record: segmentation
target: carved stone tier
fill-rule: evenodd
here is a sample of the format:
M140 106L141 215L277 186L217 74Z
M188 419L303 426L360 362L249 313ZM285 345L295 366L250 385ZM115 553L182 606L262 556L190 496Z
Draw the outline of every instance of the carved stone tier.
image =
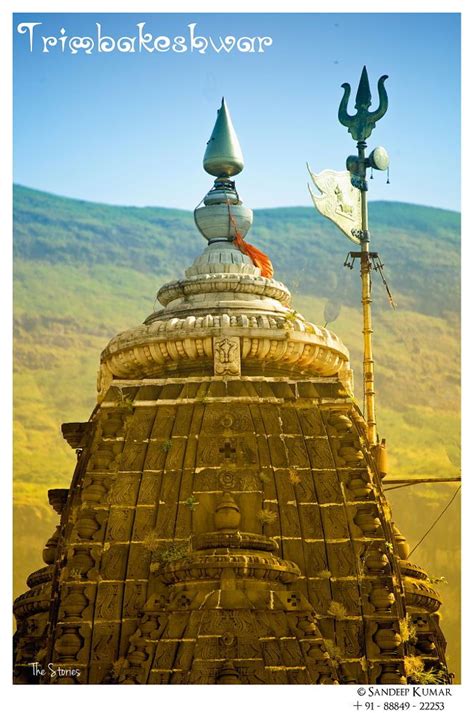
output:
M263 535L259 535L255 533L247 533L239 531L228 533L219 532L198 534L192 537L192 546L193 550L204 550L220 548L224 547L233 549L256 550L274 552L279 549L278 543L274 540Z
M175 300L193 295L212 293L230 293L230 297L234 302L245 295L255 299L259 297L265 297L280 301L283 305L288 306L291 299L290 292L283 283L256 275L242 275L234 273L216 273L210 274L198 275L194 277L165 284L157 293L160 303L166 306ZM189 302L181 306L189 311ZM147 322L153 319L149 318Z
M186 277L190 278L196 275L207 275L223 273L235 273L260 276L260 269L255 266L247 255L244 254L230 242L224 243L210 243L204 250L194 261L192 265L185 270Z
M69 423L62 423L61 428L63 437L73 449L77 449L84 445L86 441L91 425L89 422L73 422Z
M332 661L318 624L316 613L304 594L286 588L302 576L296 563L274 556L271 552L278 548L276 541L262 534L237 531L241 518L241 511L234 497L227 491L218 499L214 512L214 524L218 531L201 533L191 538L192 546L197 549L158 568L155 594L148 599L138 629L130 638L130 647L119 677L119 683L217 683L275 683L280 682L334 684L338 682L336 662ZM172 664L166 653L170 636L174 635L178 621L186 626L185 640L172 642L177 653ZM194 661L189 656L191 646L195 650ZM259 637L249 633L258 629Z
M401 573L405 576L421 580L428 581L428 575L425 570L421 567L407 560L400 560L400 567Z
M438 610L441 605L442 601L438 592L430 586L428 574L421 567L406 560L400 560L400 566L406 593L406 598L407 606L419 611L434 612Z
M197 552L175 562L169 564L160 572L162 580L167 584L197 579L201 581L210 580L216 581L225 575L225 570L228 570L240 580L247 578L257 579L263 582L273 583L279 581L285 584L297 580L301 573L298 567L293 563L269 554L258 553L254 551L238 550L220 548L213 551Z
M50 606L52 566L47 566L31 574L28 578L27 582L30 589L15 599L13 610L16 618L20 620L38 613L48 611Z
M115 378L150 378L176 370L177 365L189 368L196 367L201 374L204 366L211 368L214 362L213 336L239 337L244 374L244 364L258 366L264 363L287 371L292 370L315 375L332 376L348 364L348 352L339 340L327 330L315 326L268 315L234 315L226 313L218 315L191 316L181 319L175 318L146 325L122 333L112 340L102 354L102 368Z
M35 571L29 575L27 579L27 583L28 587L32 588L43 584L51 581L52 570L53 568L50 564Z
M347 388L351 389L349 353L335 333L311 323L290 307L291 295L285 285L272 279L262 277L249 258L231 243L209 245L186 271L186 278L165 285L158 291L158 298L165 308L147 317L144 324L115 336L102 353L98 388L100 401L112 379L151 378L178 372L198 375L229 373L253 374L269 368L283 374L304 374L322 376L340 376ZM231 371L225 365L223 371L220 357L216 350L216 339L233 339L238 348Z
M417 580L404 577L404 584L407 606L427 611L428 612L434 612L438 610L441 605L442 601L438 592L424 582Z

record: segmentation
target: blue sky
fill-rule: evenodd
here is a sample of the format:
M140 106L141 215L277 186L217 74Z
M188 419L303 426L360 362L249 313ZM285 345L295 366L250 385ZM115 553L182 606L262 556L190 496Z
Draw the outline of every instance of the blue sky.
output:
M125 205L151 205L194 209L213 181L202 169L202 158L222 95L226 97L245 157L245 167L236 184L245 203L253 208L310 204L305 164L307 160L314 171L345 168L345 158L356 146L336 117L344 81L352 84L351 111L362 65L367 64L375 109L377 104L376 85L379 75L388 74L389 109L369 139L369 149L379 144L386 147L391 157L391 184L386 186L384 174L377 174L370 184L370 199L398 200L458 210L460 201L460 15L452 13L429 14L199 14L23 14L14 15L14 180L23 185L81 199ZM146 22L145 31L164 36L187 35L187 24L196 22L198 35L271 36L274 43L261 54L176 53L61 53L57 47L43 54L38 35L57 35L62 27L68 36L96 35L96 22L102 23L102 33L114 37L137 35L137 22ZM39 22L32 53L26 36L15 31L19 22Z

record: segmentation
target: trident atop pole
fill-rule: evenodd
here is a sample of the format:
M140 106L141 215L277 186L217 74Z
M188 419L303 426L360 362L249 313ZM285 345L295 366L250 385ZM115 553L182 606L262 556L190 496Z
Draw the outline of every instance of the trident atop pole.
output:
M341 85L344 90L343 97L340 104L338 116L339 120L342 125L347 127L353 139L357 141L363 141L369 137L375 127L376 122L380 120L386 113L388 106L388 99L384 84L389 75L384 75L378 79L379 108L373 112L368 111L371 104L371 95L367 71L364 65L362 72L356 97L355 107L358 111L354 116L350 116L347 111L348 102L351 90L350 84L346 83Z
M376 147L366 159L365 151L367 147L366 139L370 136L376 124L386 113L388 106L388 99L384 84L388 76L384 74L378 81L379 107L374 111L368 111L371 104L371 95L366 67L364 65L357 91L355 105L356 113L351 116L347 110L351 87L346 83L342 84L344 92L339 108L338 117L341 124L347 127L352 137L357 143L358 154L349 156L346 161L347 171L339 172L327 170L314 175L308 167L313 182L323 195L315 195L308 186L316 209L335 223L349 239L360 246L360 252L350 252L344 264L352 268L356 259L360 259L362 291L364 353L363 361L365 414L367 423L367 434L370 445L375 446L378 442L375 408L374 363L372 347L371 284L370 272L372 268L378 270L382 276L382 265L377 254L369 251L370 236L368 227L367 184L366 176L367 168L387 171L389 163L388 155L384 147ZM394 304L387 286L390 302Z

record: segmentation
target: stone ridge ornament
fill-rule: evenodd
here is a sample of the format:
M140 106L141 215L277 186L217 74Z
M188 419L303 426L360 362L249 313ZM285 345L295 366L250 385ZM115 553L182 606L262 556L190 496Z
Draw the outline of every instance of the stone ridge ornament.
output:
M213 341L214 351L214 373L217 375L224 375L226 374L235 376L240 374L241 367L240 362L240 341L238 337L230 337L218 338L214 337Z

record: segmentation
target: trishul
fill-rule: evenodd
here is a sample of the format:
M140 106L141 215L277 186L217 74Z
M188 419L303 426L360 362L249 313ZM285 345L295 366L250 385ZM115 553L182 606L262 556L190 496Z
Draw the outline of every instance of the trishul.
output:
M376 122L382 118L386 112L388 107L388 99L384 84L389 75L382 75L378 81L379 105L376 111L370 112L369 108L371 105L371 96L368 77L366 68L364 65L362 72L356 96L355 108L357 112L354 116L350 116L347 111L348 102L351 91L351 86L347 82L341 85L344 90L344 93L339 108L338 117L341 124L347 127L353 139L357 141L365 141L371 134L375 126Z

